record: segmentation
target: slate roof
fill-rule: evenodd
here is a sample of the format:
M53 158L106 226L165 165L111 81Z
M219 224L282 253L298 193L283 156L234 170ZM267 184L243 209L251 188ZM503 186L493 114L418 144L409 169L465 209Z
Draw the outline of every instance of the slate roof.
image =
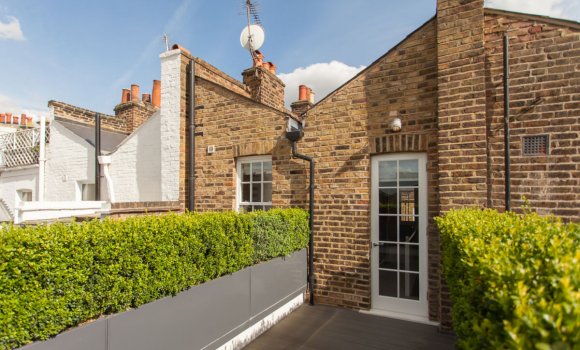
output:
M94 126L90 126L77 123L59 118L56 118L55 121L86 141L94 147L95 145L95 131ZM101 147L102 151L107 152L111 152L115 150L119 144L120 144L130 135L103 130L101 130Z

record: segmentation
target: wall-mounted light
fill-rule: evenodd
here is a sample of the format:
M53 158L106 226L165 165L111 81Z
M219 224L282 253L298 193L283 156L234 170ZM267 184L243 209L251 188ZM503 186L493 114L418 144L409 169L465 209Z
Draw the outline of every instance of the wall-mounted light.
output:
M400 118L394 118L389 122L389 126L390 130L394 132L398 132L401 130L402 126L402 122Z

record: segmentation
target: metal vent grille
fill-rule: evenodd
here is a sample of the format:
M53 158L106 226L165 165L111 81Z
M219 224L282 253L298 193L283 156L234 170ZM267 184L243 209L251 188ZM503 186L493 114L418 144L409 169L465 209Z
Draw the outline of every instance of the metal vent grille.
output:
M548 155L548 135L538 135L536 136L527 136L523 137L523 156Z

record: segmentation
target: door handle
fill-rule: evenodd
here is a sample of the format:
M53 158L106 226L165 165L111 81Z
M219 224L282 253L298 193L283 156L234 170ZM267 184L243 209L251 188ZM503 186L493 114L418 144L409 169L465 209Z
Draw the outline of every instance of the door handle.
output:
M384 246L385 244L386 243L378 242L373 242L373 247L380 246Z

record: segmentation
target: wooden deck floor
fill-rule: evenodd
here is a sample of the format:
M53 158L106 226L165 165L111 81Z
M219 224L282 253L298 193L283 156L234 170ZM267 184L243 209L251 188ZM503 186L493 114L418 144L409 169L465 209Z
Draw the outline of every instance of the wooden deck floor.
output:
M451 335L438 332L438 327L365 314L350 310L323 306L312 306L305 304L255 340L244 349L249 350L304 349L362 349L403 349L407 350L420 349L454 349L455 338Z

